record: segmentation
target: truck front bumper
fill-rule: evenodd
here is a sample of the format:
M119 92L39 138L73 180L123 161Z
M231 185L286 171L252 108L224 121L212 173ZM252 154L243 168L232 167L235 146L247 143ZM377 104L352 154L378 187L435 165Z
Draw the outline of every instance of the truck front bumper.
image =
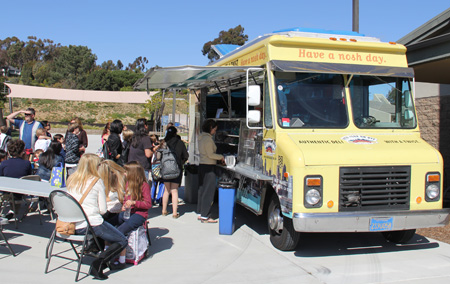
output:
M302 232L365 232L389 230L403 230L423 228L444 226L449 223L450 209L435 210L411 211L392 211L376 212L372 211L358 212L321 213L294 213L293 218L293 223L295 231ZM389 220L390 225L385 228L374 229L373 224L380 220Z

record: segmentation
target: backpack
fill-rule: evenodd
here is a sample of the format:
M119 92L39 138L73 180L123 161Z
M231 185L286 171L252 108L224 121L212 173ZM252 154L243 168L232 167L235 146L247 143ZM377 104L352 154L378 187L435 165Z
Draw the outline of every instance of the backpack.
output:
M128 142L125 147L123 147L121 156L119 158L117 162L118 164L122 166L126 164L128 162L128 158L130 147L131 142Z
M102 147L103 158L106 159L111 159L111 153L109 149L109 147L107 143L107 141L105 141Z
M62 164L63 163L59 163L53 167L52 170L49 183L50 183L51 186L61 188L66 186L66 178L67 176L65 168Z
M174 179L178 177L180 175L181 171L177 161L177 156L175 152L170 149L170 147L166 149L157 150L160 151L162 155L160 167L160 171L161 177L165 180Z
M154 181L159 181L161 178L161 157L162 155L160 151L158 149L153 155L151 163L152 171L151 169L152 179Z

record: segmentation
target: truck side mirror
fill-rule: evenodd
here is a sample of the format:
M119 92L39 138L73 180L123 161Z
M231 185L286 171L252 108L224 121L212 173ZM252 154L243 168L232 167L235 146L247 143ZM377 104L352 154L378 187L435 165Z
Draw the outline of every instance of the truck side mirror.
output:
M247 90L247 94L248 106L257 106L260 104L261 90L259 85L249 85Z
M403 94L404 99L405 103L405 107L410 108L412 107L411 94L411 92L409 91L404 91Z
M247 119L247 123L259 123L261 119L261 114L259 110L252 110L248 111Z
M407 121L411 121L414 117L414 113L413 111L408 109L408 110L405 111L404 116L405 120Z

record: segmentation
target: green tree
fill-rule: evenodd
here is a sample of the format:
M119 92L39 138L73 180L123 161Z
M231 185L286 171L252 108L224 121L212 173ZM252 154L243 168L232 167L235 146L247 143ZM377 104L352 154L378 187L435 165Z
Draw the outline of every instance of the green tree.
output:
M47 85L48 78L50 75L51 69L53 68L51 62L46 62L41 61L37 62L33 65L32 72L35 82L36 85L45 86Z
M30 61L23 65L21 72L21 79L24 85L32 85L32 83L34 79L32 70L35 62L31 61Z
M99 69L101 70L96 70L88 74L85 79L81 86L81 89L88 90L96 90L111 91L115 91L119 90L118 85L114 83L114 81L110 71L103 69Z
M107 70L111 70L111 71L120 69L114 64L112 60L107 60L109 61L106 61L101 64L101 68Z
M50 79L52 83L59 82L63 88L69 88L71 89L80 88L88 73L94 70L95 64L97 57L87 46L79 46L69 45L68 47L62 46L59 51L59 55L54 59L54 70L50 74Z
M219 59L219 55L212 49L211 45L224 44L231 44L243 46L248 39L248 35L244 34L244 29L240 24L234 28L231 28L227 31L221 31L218 38L216 38L212 41L205 43L202 50L202 54L208 56L210 63L215 61L215 60Z
M119 87L122 91L122 88L127 87L133 86L133 85L136 81L144 76L144 73L140 72L136 72L123 70L115 70L117 71L112 71L111 74L113 78L113 80Z
M118 60L116 66L117 64L118 69L121 70L122 70L123 66L124 66L122 62L120 61L122 60Z
M39 39L34 36L29 36L26 42L22 41L16 37L9 37L4 40L0 39L0 66L12 66L21 70L22 75L19 77L10 77L5 79L11 82L29 85L57 87L58 88L104 90L132 90L132 86L138 79L142 77L148 63L147 58L140 56L123 71L124 65L119 59L115 65L112 60L105 61L99 66L96 65L97 56L87 47L83 46L63 46L56 44L50 39ZM102 69L109 72L96 71Z
M152 115L154 120L157 120L160 119L156 117L159 111L163 105L163 100L162 95L164 94L161 92L159 92L155 94L148 100L147 100L144 106L145 109Z
M7 49L7 55L8 59L9 59L7 63L9 66L13 66L17 68L22 68L22 67L25 62L23 59L22 54L22 50L25 45L25 43L19 40L19 39L15 37L13 38L8 38Z
M134 71L138 71L145 72L146 68L145 65L148 64L148 61L146 57L145 57L139 56L141 57L136 58L134 62L129 64L126 70Z
M11 66L22 69L24 65L31 61L52 61L57 55L57 51L61 44L54 44L50 39L38 39L34 36L29 36L27 42L23 42L16 37L9 37L4 40L0 40L0 63L4 66Z

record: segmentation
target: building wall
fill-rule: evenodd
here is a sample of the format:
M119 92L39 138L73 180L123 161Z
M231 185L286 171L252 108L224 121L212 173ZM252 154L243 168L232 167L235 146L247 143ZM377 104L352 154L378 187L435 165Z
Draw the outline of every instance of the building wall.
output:
M416 98L415 102L419 123L422 138L434 147L439 150L443 157L444 161L444 182L446 186L450 186L450 113L450 85L445 85L425 83L416 83Z

